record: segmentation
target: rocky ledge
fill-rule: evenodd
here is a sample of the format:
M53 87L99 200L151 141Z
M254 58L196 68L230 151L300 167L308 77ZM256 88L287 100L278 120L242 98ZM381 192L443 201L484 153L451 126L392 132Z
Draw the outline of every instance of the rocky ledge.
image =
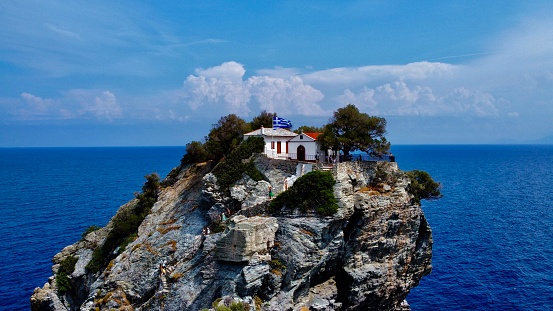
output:
M246 176L232 187L230 194L219 190L210 163L175 169L170 186L163 188L152 210L139 227L138 236L102 271L92 274L85 268L92 257L93 250L104 242L113 225L112 221L103 228L89 234L82 240L65 248L53 258L55 275L64 259L73 256L76 260L75 269L68 277L71 289L60 295L53 275L42 288L36 288L31 298L31 310L230 310L229 306L240 306L242 310L410 310L405 300L411 288L417 285L422 277L431 272L432 236L430 228L419 205L414 203L407 189L409 180L394 162L349 162L335 165L332 170L335 180L334 193L339 205L338 213L326 217L290 210L270 214L267 210L269 199L267 189L271 185L276 196L284 190L283 179L298 173L298 162L271 160L259 155L254 162L266 180L256 182ZM226 229L222 232L205 231L216 227ZM119 213L132 205L132 201L120 208ZM228 219L221 220L222 212Z

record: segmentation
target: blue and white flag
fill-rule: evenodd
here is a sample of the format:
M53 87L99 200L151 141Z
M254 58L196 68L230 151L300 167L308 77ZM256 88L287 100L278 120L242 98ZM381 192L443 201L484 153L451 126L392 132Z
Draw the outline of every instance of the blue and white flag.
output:
M274 116L276 117L273 117L273 129L280 128L292 128L292 124L291 121L278 117Z

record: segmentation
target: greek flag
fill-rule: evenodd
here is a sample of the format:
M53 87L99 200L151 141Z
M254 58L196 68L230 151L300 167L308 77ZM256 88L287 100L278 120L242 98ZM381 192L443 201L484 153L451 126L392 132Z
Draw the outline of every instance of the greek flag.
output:
M274 116L276 117L273 117L273 129L280 128L292 128L292 124L291 121L278 117Z

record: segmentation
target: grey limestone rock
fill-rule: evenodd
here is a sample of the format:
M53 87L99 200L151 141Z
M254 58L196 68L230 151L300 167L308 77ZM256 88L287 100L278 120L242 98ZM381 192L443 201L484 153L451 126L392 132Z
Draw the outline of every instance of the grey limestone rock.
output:
M249 261L254 253L268 253L269 249L274 245L275 234L278 227L277 219L273 217L262 217L256 216L249 218L239 215L232 218L228 227L221 237L217 242L217 246L215 250L215 258L222 261L239 262Z
M31 298L31 310L200 310L211 307L214 300L247 302L253 311L256 304L264 310L408 310L407 295L431 269L432 233L419 205L413 203L407 190L409 179L397 168L397 163L379 162L348 162L335 165L332 172L336 181L334 191L340 210L334 215L325 217L293 211L270 216L267 190L270 184L276 194L285 191L282 181L296 173L298 163L259 156L253 162L266 179L257 183L246 176L231 187L229 196L219 189L215 176L210 173L212 165L208 163L192 165L173 175L171 184L163 188L155 205L139 227L137 236L104 270L94 274L85 269L93 250L103 242L112 224L90 234L83 240L67 247L54 257L54 274L62 260L68 256L78 256L76 268L70 279L76 291L60 296L55 287L55 275L41 288L36 288ZM239 206L229 222L221 222L219 216L237 202ZM218 226L226 227L224 232L206 234L206 228L214 229Z

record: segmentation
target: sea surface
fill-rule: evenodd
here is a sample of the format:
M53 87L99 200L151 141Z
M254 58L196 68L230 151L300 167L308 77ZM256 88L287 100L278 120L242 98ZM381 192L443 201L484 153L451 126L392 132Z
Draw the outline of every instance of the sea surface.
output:
M553 146L543 145L440 146L393 146L392 151L401 170L421 169L428 172L443 185L443 198L436 201L422 201L423 209L433 231L433 271L420 282L419 286L412 290L407 299L414 311L431 310L553 310ZM141 190L146 175L156 171L163 178L173 167L177 166L184 152L184 147L151 147L113 148L0 148L0 310L30 310L29 298L35 287L42 287L51 275L52 257L64 247L79 240L83 231L90 225L104 226L119 207L134 197L133 193Z

